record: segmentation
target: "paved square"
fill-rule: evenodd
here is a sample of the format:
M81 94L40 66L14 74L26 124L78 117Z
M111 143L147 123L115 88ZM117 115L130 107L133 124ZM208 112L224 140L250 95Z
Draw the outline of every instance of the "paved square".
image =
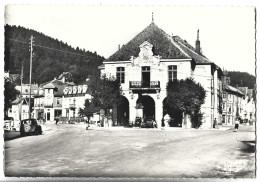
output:
M42 136L29 136L7 141L5 143L5 176L15 176L74 177L131 177L190 178L225 178L250 178L255 177L255 153L254 148L255 134L253 126L242 126L238 132L219 130L174 129L164 130L153 129L113 128L108 129L102 128L85 129L85 125L70 125L66 124L62 125L49 124L44 126L45 130Z

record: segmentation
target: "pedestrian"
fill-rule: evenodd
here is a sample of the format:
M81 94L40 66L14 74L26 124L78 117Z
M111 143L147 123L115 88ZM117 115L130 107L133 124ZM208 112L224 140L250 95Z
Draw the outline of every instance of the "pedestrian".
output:
M236 117L235 122L235 130L237 133L239 126L239 121Z
M157 125L155 120L153 120L153 128L157 128Z
M55 118L56 122L56 126L57 125L59 121L59 117L57 115Z
M218 124L216 118L214 119L213 128L217 128Z

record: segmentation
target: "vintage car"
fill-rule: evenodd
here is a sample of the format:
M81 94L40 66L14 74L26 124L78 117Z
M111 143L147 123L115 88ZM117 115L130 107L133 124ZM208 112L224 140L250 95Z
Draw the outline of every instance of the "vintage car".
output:
M26 120L22 120L20 124L20 134L23 136L33 134L33 135L37 135L42 134L42 129L41 125L38 124L36 119L24 119Z
M140 127L143 128L152 128L156 127L156 124L154 119L152 118L146 118L145 120L141 122Z
M4 130L9 130L9 131L13 128L11 126L12 120L5 120L4 123Z

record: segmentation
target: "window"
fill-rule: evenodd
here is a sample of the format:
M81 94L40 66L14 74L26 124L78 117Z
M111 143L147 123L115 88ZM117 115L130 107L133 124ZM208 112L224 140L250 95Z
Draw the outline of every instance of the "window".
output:
M177 66L175 65L171 66L168 66L168 71L169 81L172 81L177 80Z
M123 67L117 67L117 71L116 74L117 80L121 83L125 83L125 68Z
M60 105L61 103L61 98L57 98L57 105Z
M223 110L226 110L226 105L227 104L223 103L223 108L222 106Z
M48 93L50 93L50 89L48 89Z

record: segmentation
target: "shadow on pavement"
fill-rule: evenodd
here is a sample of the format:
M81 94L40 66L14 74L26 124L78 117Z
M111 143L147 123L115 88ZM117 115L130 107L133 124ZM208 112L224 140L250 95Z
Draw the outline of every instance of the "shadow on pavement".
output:
M256 150L255 141L240 141L246 146L242 148L241 147L241 151L245 153L255 153Z

